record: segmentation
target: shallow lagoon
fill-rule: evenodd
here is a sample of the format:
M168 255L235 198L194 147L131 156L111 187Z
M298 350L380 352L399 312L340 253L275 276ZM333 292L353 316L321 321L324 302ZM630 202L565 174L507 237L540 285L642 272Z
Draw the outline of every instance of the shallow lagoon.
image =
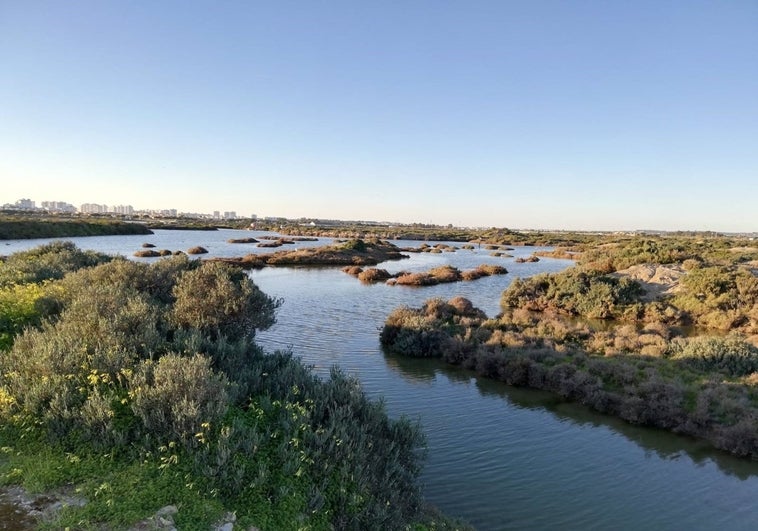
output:
M369 395L383 397L390 413L419 419L427 435L429 451L422 479L427 499L449 514L463 518L479 529L758 529L758 463L741 460L716 451L701 442L656 430L633 426L573 404L564 404L548 393L509 387L433 361L399 358L383 354L377 335L386 315L401 303L417 307L427 298L464 295L490 315L497 313L500 293L515 277L568 268L569 261L544 259L536 263L515 264L515 257L530 255L536 248L524 247L509 252L514 258L493 258L485 248L437 254L410 254L410 259L379 265L391 271L424 270L448 263L465 270L486 262L504 265L511 273L469 282L418 288L380 284L367 286L334 268L267 268L250 274L266 293L284 299L276 325L257 338L269 350L289 348L324 375L334 363L360 379ZM69 238L80 247L131 257L144 241L155 244L157 249L184 250L199 244L210 250L209 256L240 256L252 252L272 252L249 244L227 244L226 239L266 234L246 231L165 231L153 235ZM0 255L30 248L51 240L17 240L0 243ZM331 243L326 237L317 242L300 242L279 249ZM420 242L399 242L403 246L415 246Z

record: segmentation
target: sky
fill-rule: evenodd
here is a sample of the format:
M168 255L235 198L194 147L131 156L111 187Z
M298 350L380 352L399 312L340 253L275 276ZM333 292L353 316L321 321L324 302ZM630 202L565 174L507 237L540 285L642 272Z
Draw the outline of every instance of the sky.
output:
M0 204L22 199L131 205L139 209L175 209L188 212L234 211L242 215L433 223L442 225L583 230L673 230L758 231L758 0L559 1L555 0L408 0L194 1L190 0L70 1L0 0Z

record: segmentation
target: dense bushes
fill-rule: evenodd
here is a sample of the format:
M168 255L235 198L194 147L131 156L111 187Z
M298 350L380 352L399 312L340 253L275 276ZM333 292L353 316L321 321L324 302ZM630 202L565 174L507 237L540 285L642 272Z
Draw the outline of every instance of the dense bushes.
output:
M48 284L32 284L16 284L0 288L0 351L9 349L15 337L27 326L38 324L43 316L48 310L46 303L47 291L56 289Z
M739 330L747 334L758 334L758 277L754 268L741 264L740 259L743 255L734 253L731 263L712 264L697 254L692 242L676 240L633 240L625 245L618 244L587 252L580 265L557 274L542 274L526 279L518 279L502 294L501 305L504 310L522 308L534 311L552 311L585 318L664 323L670 325L691 325L722 330ZM644 286L629 277L631 269L608 274L622 266L638 264L647 259L666 261L683 260L673 264L667 270L677 274L668 279L652 278L643 282ZM725 261L723 254L711 251L703 256L716 256L721 263ZM646 265L650 271L663 270L654 262Z
M106 255L89 251L81 251L72 242L64 242L56 241L30 250L13 254L0 263L0 286L6 286L16 283L26 283L39 282L49 279L60 279L68 272L110 261L112 258Z
M444 302L434 298L419 308L400 307L389 315L379 338L388 351L408 356L435 357L512 385L532 387L552 391L567 399L580 402L602 412L612 414L634 423L646 424L708 439L716 446L739 455L758 457L758 397L755 392L758 349L735 337L699 339L670 338L668 328L654 324L636 332L632 325L625 330L592 332L586 325L533 314L521 308L492 320L462 300ZM589 354L593 342L605 349L603 337L609 337L615 354L607 356ZM639 355L640 348L650 348L651 356Z
M0 483L23 480L42 448L51 448L58 461L50 467L71 472L55 474L51 486L78 481L89 501L85 507L64 509L54 526L127 527L167 503L182 505L176 519L188 526L209 526L222 508L236 513L240 525L268 528L400 529L421 516L421 499L417 482L424 439L418 426L406 419L390 420L381 404L367 399L356 381L335 370L328 381L321 380L288 353L265 354L253 342L255 331L272 325L278 301L263 294L242 271L219 262L200 263L179 255L149 265L118 259L90 268L85 260L66 267L75 270L43 290L49 300L45 314L36 313L36 327L26 327L0 359L0 439L5 447L15 447L12 460L0 463ZM165 485L173 499L165 500L165 493L144 500L145 484L133 496L142 500L139 511L132 508L130 499L102 495L107 479L132 466L132 474L150 482L171 476L182 488ZM91 454L108 455L91 472L75 471L72 462L88 462ZM60 267L29 278L59 275ZM62 251L76 257L79 251L66 246ZM16 334L20 325L7 326L7 334ZM192 506L206 507L208 514L193 512Z
M628 306L638 302L642 291L639 284L627 278L616 278L596 272L572 268L561 273L551 274L542 274L526 279L515 279L502 295L501 303L502 309L522 308L534 311L552 310L571 315L580 315L590 318L606 319L620 316Z
M727 337L700 337L687 341L677 341L672 349L672 358L685 361L695 368L702 371L720 371L732 376L744 376L758 372L758 349L737 337L731 336Z
M87 236L118 235L145 234L152 234L151 230L141 223L130 223L108 219L103 220L93 219L58 219L50 217L44 218L39 216L18 214L14 215L2 214L0 218L0 239L24 239Z
M256 329L266 329L274 323L274 312L279 303L262 293L249 278L241 271L219 262L210 262L197 269L184 272L178 279L173 291L175 299L171 314L171 321L178 326L184 328L194 328L213 339L223 336L232 339L238 339L247 334L254 334Z

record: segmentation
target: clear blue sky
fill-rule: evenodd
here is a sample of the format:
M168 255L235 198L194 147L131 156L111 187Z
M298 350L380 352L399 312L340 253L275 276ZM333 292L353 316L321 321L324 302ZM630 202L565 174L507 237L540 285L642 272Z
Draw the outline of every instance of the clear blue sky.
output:
M0 0L0 204L23 198L132 205L136 208L175 208L186 211L236 210L240 214L397 221L514 228L633 229L639 228L758 231L758 0L557 1L391 1L68 1Z

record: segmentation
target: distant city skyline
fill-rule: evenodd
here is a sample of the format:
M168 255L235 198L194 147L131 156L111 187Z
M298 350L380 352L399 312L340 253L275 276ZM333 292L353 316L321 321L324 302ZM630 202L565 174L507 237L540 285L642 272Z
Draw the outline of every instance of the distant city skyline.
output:
M14 202L6 201L0 201L0 207L9 209L28 210L43 210L51 212L66 213L101 214L133 215L144 214L156 214L166 216L200 216L215 219L257 218L256 214L239 217L236 211L225 211L213 210L205 212L195 212L183 211L173 208L147 209L135 208L131 205L96 203L85 202L78 206L64 201L41 201L38 205L36 200L27 197L18 199Z
M590 230L650 229L749 232L758 230L758 3L753 0L672 2L534 1L473 0L464 4L418 0L399 3L327 2L104 2L10 1L0 5L0 203L34 195L80 204L98 196L102 202L193 212L218 210L281 217L435 223L441 225Z

